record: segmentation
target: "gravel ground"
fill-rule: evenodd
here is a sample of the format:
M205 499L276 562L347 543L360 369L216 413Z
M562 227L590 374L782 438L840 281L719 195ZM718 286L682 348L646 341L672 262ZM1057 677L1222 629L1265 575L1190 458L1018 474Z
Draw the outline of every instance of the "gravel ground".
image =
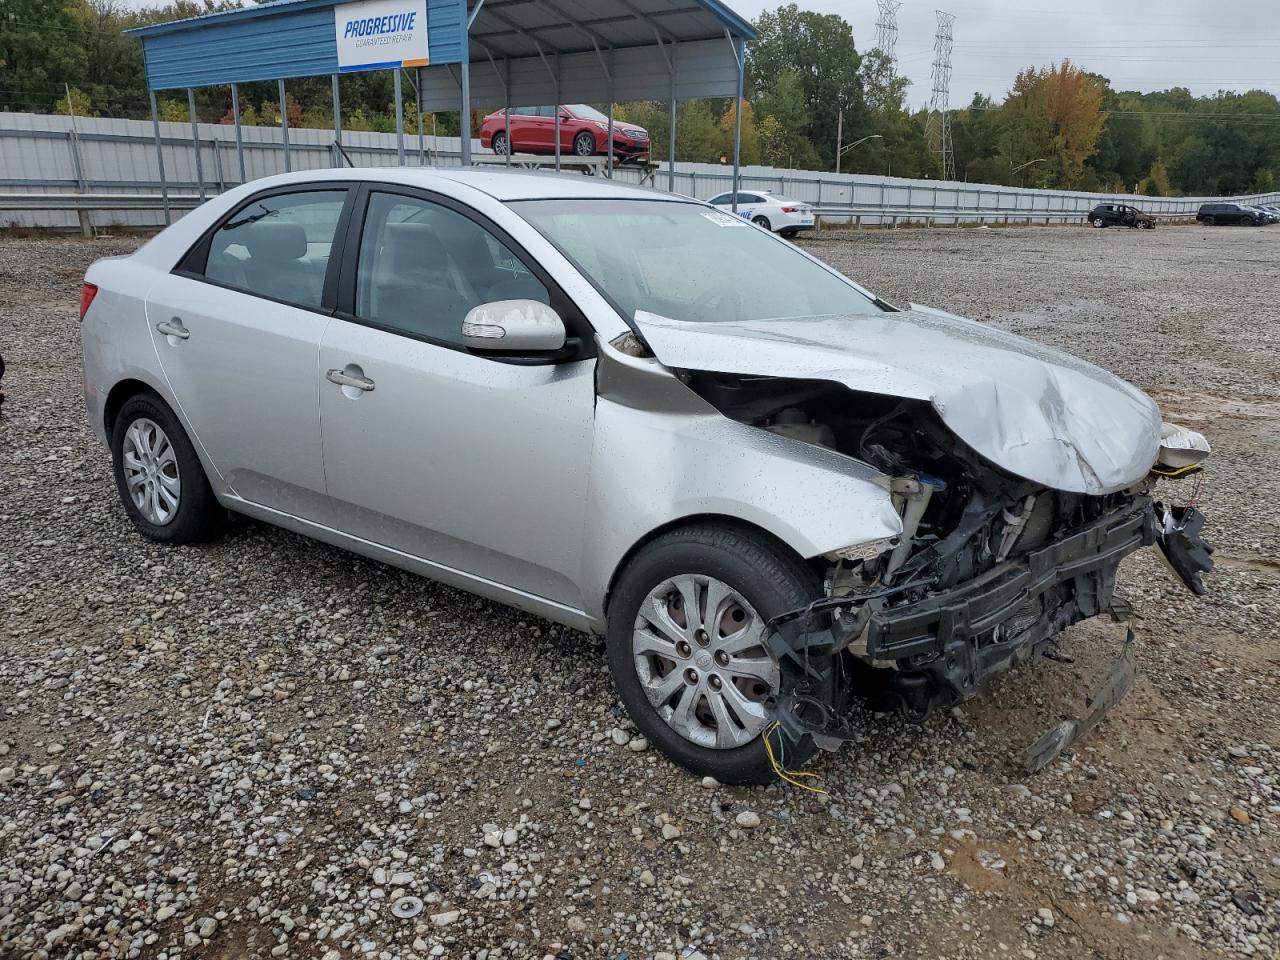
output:
M1012 754L1058 718L1080 714L1085 692L1119 647L1115 624L1087 623L1071 631L1072 664L1046 661L1008 677L985 698L913 728L892 717L869 719L858 741L813 765L829 795L699 783L631 735L596 640L248 520L208 547L165 549L135 535L116 499L106 457L82 421L76 283L93 258L130 250L137 240L0 239L0 349L9 363L0 449L0 956L97 957L659 958L1022 957L1188 958L1280 954L1280 708L1277 704L1280 516L1280 230L1168 228L1147 232L1066 228L829 233L804 245L887 297L944 307L1073 351L1131 378L1158 398L1169 417L1206 430L1217 448L1199 494L1221 562L1204 599L1191 598L1148 554L1126 561L1121 587L1138 610L1139 681L1133 694L1073 752L1030 779L1011 764ZM424 901L417 917L396 917L407 895Z

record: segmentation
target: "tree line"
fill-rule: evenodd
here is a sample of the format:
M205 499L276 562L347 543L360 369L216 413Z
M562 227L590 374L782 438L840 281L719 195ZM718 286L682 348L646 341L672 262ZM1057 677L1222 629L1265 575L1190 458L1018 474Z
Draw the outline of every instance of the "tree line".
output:
M1019 71L1002 101L978 94L950 115L957 177L976 182L1159 195L1205 195L1271 191L1280 188L1280 101L1261 90L1195 96L1181 86L1154 93L1114 90L1106 77L1066 60ZM926 142L927 110L908 107L908 83L878 50L857 46L851 25L838 15L813 13L791 3L763 13L754 21L761 37L748 47L746 97L742 105L742 162L794 168L933 178L941 176L938 144ZM6 0L0 16L0 109L143 118L149 114L140 43L122 33L132 27L236 8L237 0L177 0L138 11L116 0ZM731 161L736 106L732 98L684 102L676 109L677 159L712 163ZM343 127L352 130L394 131L393 79L388 70L342 76ZM333 121L328 77L290 79L285 109L293 126L330 127ZM617 104L616 116L649 129L657 159L664 159L671 121L668 103ZM273 125L281 122L276 83L241 84L242 123ZM231 122L229 90L222 87L196 90L196 118L206 122ZM457 112L422 115L423 132L457 136L461 125ZM185 90L158 96L162 119L189 120ZM405 129L417 134L420 122L410 82L405 84Z

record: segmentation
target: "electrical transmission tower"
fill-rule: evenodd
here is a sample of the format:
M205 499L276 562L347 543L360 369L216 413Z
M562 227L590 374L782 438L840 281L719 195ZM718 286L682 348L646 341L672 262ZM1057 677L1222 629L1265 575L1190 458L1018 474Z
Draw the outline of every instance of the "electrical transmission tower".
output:
M932 70L932 95L925 133L926 141L933 152L940 154L943 180L955 180L955 170L949 104L949 91L952 69L951 60L955 15L937 9L937 31L935 37L935 53Z
M897 19L896 14L902 4L896 0L876 0L879 14L876 24L877 31L876 36L875 48L880 50L892 64L896 65L896 45L898 34Z

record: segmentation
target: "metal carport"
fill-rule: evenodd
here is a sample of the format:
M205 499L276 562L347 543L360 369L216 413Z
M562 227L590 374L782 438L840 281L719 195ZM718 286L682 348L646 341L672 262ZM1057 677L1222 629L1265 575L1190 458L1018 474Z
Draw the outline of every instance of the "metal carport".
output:
M471 164L471 104L513 107L608 101L608 140L613 140L613 104L618 101L667 100L671 106L667 182L674 183L677 102L693 98L742 97L746 42L757 36L750 24L719 0L356 0L280 0L270 3L129 30L142 41L162 185L164 177L155 91L186 88L196 134L193 88L229 84L243 179L238 83L277 80L286 171L290 168L285 85L286 79L331 74L336 144L341 145L341 110L338 75L358 70L393 69L399 161L405 163L401 72L416 69L419 111L460 111L463 118L462 164ZM741 110L737 108L733 155L733 187L739 189ZM559 166L559 116L554 149Z

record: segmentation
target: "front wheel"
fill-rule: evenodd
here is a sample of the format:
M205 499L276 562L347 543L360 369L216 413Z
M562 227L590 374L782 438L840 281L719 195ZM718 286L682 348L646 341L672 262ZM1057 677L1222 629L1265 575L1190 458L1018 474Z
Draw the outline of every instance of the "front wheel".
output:
M166 404L155 394L138 394L125 402L116 418L112 436L113 465L118 492L127 513L137 529L150 539L170 544L184 544L206 540L219 532L225 521L225 512L216 500L194 448L177 418Z
M621 574L608 606L607 641L610 670L627 711L640 731L671 759L698 775L710 775L722 783L759 784L771 782L776 775L764 743L765 735L789 767L805 762L816 749L810 737L795 743L773 724L773 701L795 677L771 657L766 648L767 624L773 617L806 604L822 594L818 577L782 546L747 528L708 525L685 528L663 535L642 549Z
M594 135L587 131L583 131L575 136L573 143L573 148L575 155L582 157L594 155L596 148Z
M1151 229L1154 224L1148 221L1138 221L1136 225L1138 229Z

